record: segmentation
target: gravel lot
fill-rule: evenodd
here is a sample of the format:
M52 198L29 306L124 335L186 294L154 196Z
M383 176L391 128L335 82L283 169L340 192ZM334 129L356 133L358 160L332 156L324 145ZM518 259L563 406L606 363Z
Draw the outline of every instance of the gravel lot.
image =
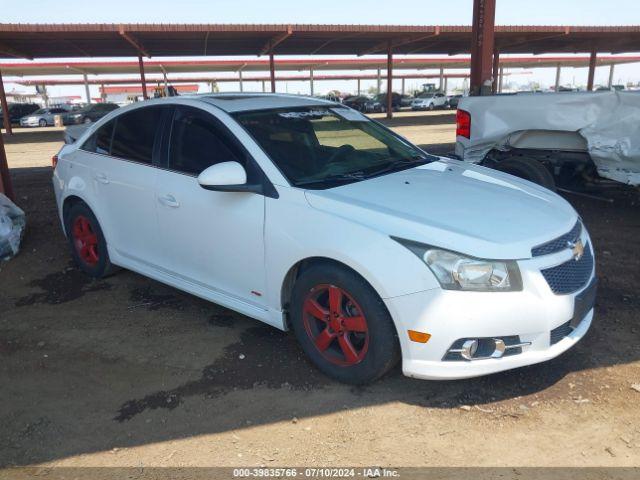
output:
M594 324L589 334L575 349L548 363L478 379L450 382L430 382L407 379L397 370L372 386L356 388L329 382L306 361L292 336L125 270L103 281L92 281L74 269L55 213L48 164L60 145L60 129L17 130L13 138L4 137L19 203L28 213L28 230L20 255L0 267L0 467L22 465L88 466L345 465L640 466L640 255L640 196L637 190L619 188L606 192L612 202L567 195L583 217L595 243L600 287ZM432 112L425 114L402 113L389 124L400 133L439 152L452 151L454 130L452 112Z

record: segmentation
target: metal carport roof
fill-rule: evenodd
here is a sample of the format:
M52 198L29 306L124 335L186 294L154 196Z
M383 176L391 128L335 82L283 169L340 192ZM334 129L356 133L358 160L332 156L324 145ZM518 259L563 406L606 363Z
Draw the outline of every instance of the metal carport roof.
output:
M0 24L0 55L6 57L30 58L79 57L116 57L142 55L147 57L170 56L233 55L263 55L272 51L278 55L341 54L363 54L384 53L390 44L395 54L457 54L470 52L471 26L437 26L433 25L413 26L388 25L230 24ZM626 52L638 50L640 43L640 26L504 26L495 26L495 46L503 53L583 52L595 50L605 52Z

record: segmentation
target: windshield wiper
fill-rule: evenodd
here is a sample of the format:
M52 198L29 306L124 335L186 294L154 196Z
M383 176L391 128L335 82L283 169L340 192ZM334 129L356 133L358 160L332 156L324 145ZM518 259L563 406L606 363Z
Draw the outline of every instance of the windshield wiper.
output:
M296 186L302 186L314 184L320 184L336 182L343 182L358 181L366 179L367 177L363 171L357 171L353 172L330 176L322 178L312 179L305 180L296 182Z
M409 159L401 159L395 160L383 166L382 168L368 172L366 178L370 178L398 170L404 167L422 165L431 161L429 158L420 155L416 155L416 156Z

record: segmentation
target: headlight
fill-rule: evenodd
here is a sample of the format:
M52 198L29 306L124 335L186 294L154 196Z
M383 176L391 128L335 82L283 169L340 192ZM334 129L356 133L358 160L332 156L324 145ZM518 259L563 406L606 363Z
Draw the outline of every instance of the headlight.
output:
M473 291L522 291L522 281L519 269L515 261L507 260L489 260L470 257L454 252L437 248L411 241L392 237L395 240L410 250L424 262L435 275L443 289Z

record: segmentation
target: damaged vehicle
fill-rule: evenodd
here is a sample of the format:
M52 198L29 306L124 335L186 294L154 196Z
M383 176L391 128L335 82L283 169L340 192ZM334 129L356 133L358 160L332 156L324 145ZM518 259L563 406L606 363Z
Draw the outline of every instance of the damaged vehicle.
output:
M53 183L60 221L75 262L88 276L105 277L121 266L294 334L310 360L327 375L342 382L361 384L380 378L401 360L404 375L425 379L453 379L479 376L550 360L572 347L586 334L592 322L596 288L594 253L589 234L575 210L563 198L533 183L476 165L430 155L379 123L344 105L314 98L276 94L207 94L145 101L115 110L80 133L79 127L67 136L68 142L54 159Z
M525 94L463 97L458 104L455 153L457 157L468 162L480 164L532 181L552 190L558 188L580 189L589 184L605 183L603 179L635 186L640 185L640 94L636 92L608 91L604 92L575 92L540 94Z
M24 234L26 223L25 213L18 207L4 194L0 193L0 260L7 260L13 257L19 252L20 244Z

